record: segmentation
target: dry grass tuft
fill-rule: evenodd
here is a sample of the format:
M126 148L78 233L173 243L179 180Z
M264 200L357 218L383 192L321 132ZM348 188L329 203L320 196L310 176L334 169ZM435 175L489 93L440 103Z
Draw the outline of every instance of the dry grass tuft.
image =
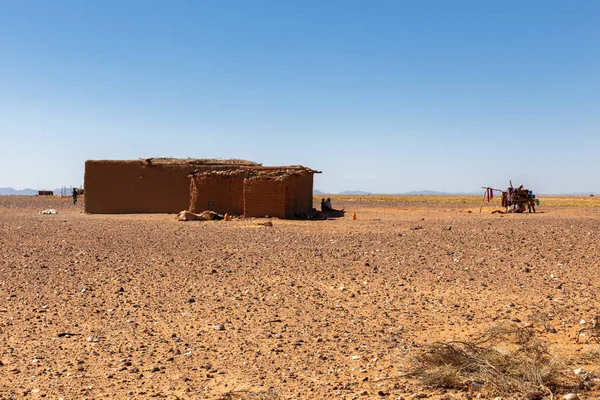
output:
M581 359L582 361L587 363L596 365L600 365L600 346L594 346L588 350L583 354L582 355Z
M533 391L539 391L550 394L558 386L563 363L550 354L545 346L537 337L533 330L519 327L513 324L499 324L492 327L480 337L472 341L437 342L425 348L422 353L416 356L413 374L429 385L449 388L464 389L470 386L476 390L491 394L504 395L519 393L524 395Z
M275 400L280 398L275 391L270 389L271 390L255 392L248 390L232 390L223 394L218 400Z

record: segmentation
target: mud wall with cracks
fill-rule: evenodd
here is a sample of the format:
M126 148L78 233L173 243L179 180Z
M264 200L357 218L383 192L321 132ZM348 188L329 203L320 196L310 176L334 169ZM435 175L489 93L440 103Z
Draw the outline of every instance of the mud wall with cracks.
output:
M207 210L214 211L221 214L240 215L244 213L243 191L244 185L244 174L207 174L194 176L191 180L190 193L191 191L190 208L191 212L198 213Z

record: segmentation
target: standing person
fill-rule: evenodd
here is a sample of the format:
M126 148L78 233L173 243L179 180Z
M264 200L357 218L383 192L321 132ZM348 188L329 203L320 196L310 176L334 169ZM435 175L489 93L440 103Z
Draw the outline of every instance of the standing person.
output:
M72 191L73 205L75 205L77 204L77 200L78 192L76 188L73 188Z

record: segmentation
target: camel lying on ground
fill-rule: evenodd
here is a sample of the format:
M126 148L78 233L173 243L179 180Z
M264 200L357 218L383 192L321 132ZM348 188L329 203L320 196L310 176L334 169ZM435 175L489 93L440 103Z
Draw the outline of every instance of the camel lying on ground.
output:
M178 215L178 221L190 221L199 220L203 221L210 220L220 220L224 217L215 212L207 210L197 214L187 211L181 211Z

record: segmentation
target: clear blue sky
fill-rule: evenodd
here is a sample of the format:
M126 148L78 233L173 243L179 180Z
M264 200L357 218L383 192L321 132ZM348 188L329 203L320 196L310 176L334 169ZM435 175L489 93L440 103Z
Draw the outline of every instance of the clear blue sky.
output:
M600 1L279 1L147 1L62 1L0 1L0 186L50 188L82 184L85 159L135 159L148 156L242 158L269 164L301 164L324 171L315 178L315 188L330 192L358 189L374 192L401 192L413 190L473 191L486 184L505 188L509 179L540 192L600 192Z

